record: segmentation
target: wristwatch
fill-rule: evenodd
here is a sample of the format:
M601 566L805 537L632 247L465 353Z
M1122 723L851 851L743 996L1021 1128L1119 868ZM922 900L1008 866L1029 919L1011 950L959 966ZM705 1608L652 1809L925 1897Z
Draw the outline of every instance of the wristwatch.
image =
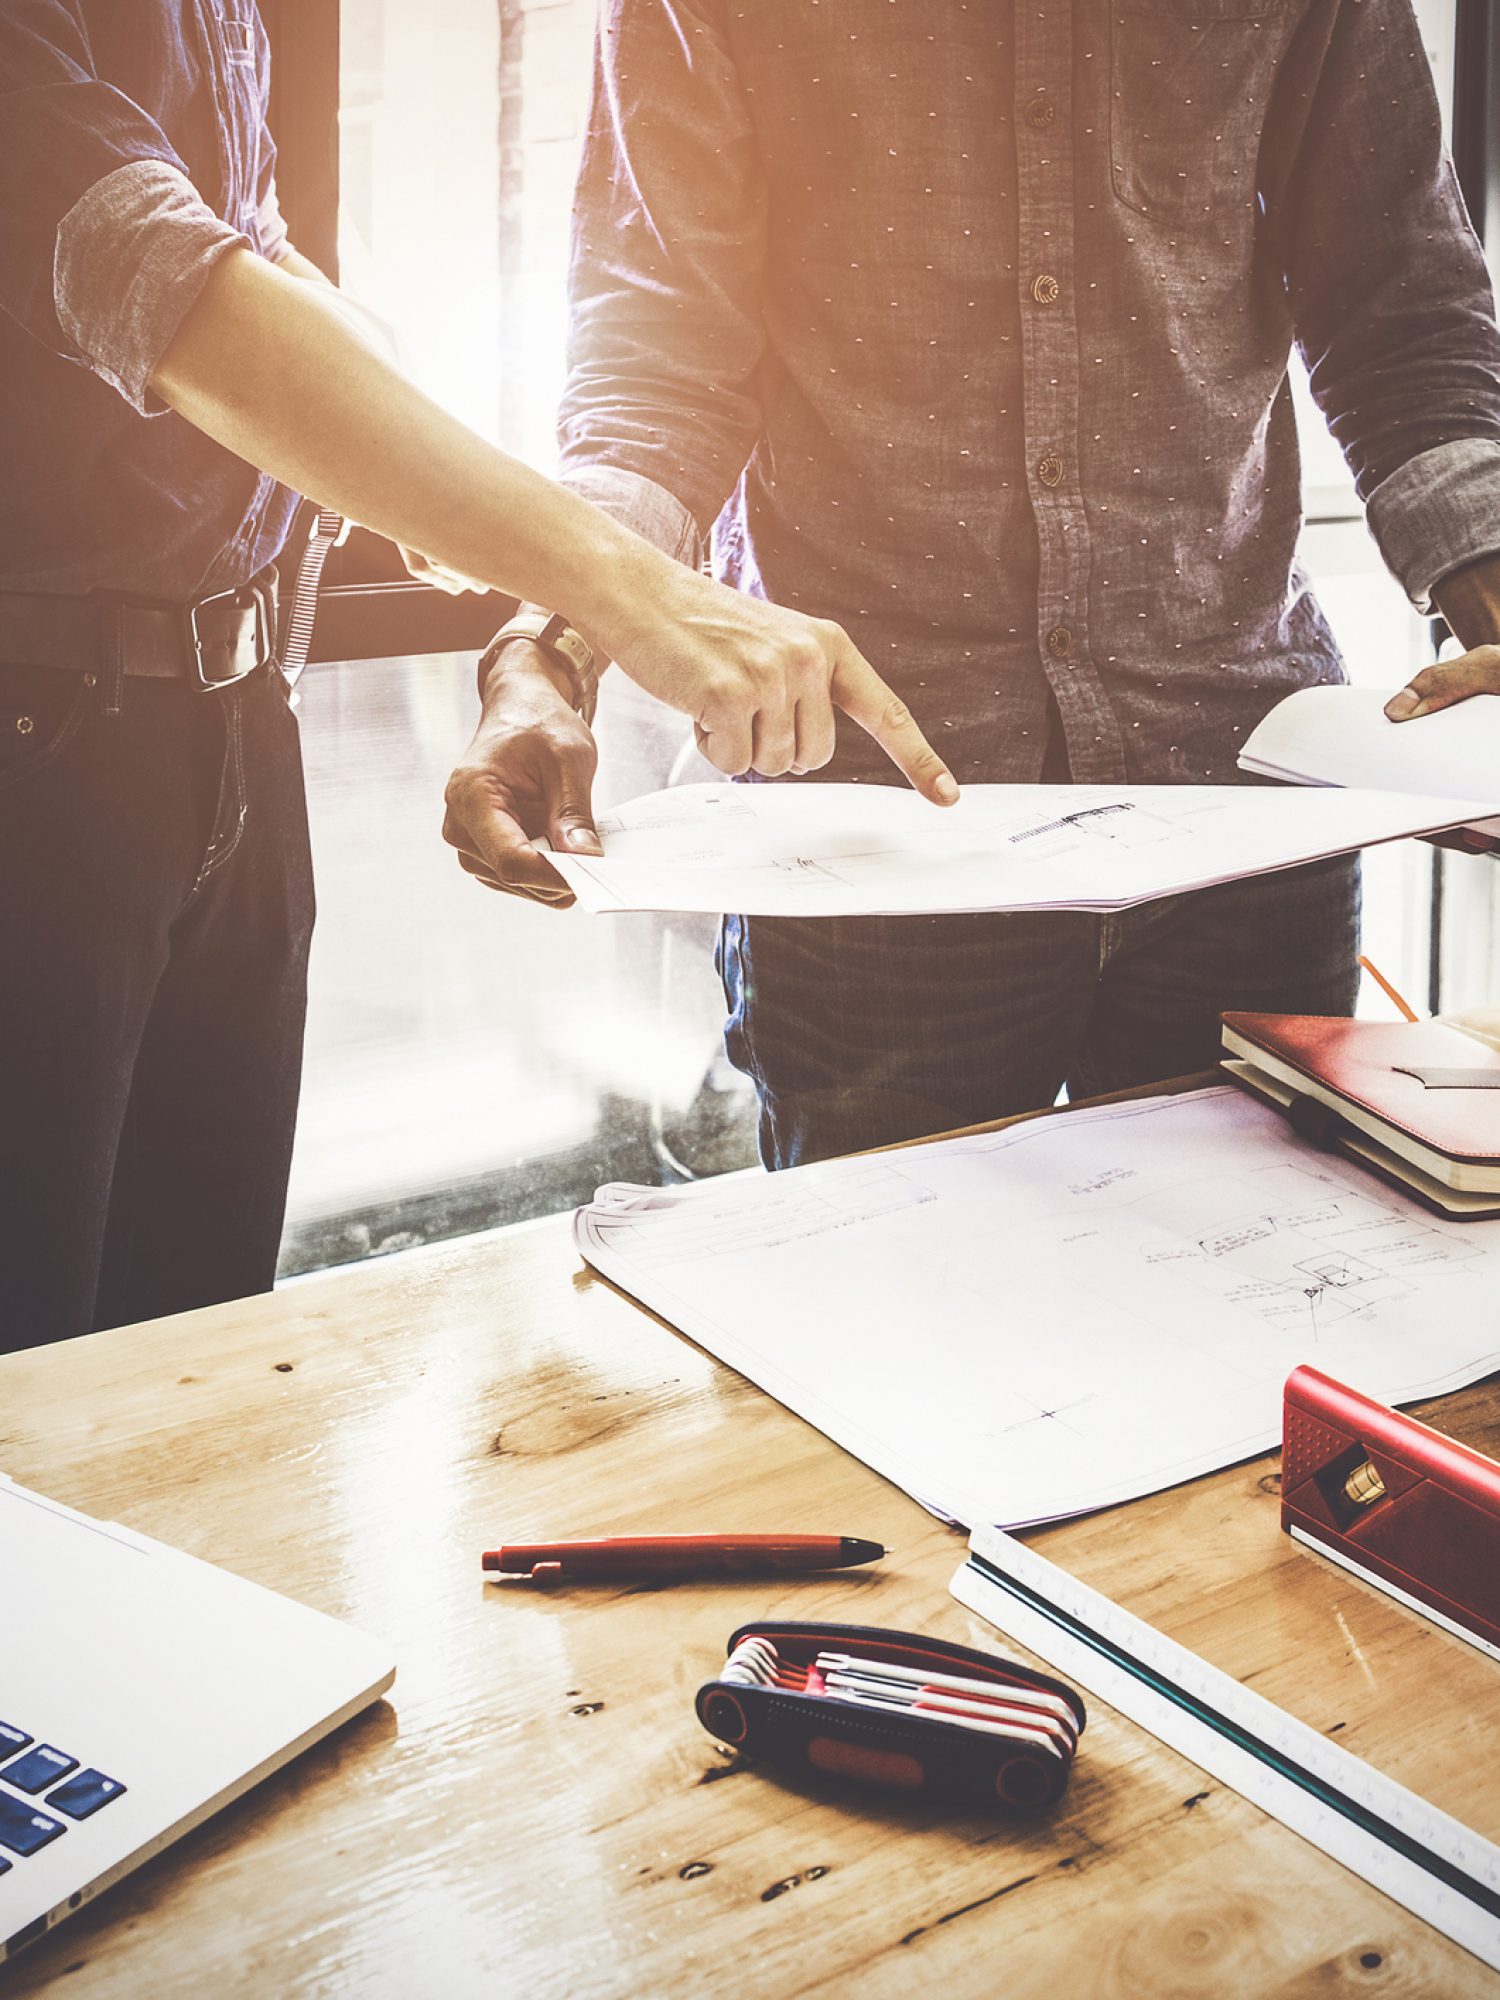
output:
M587 724L592 724L598 701L598 681L593 652L589 645L561 614L522 610L495 634L491 650L495 654L509 639L524 638L542 646L564 670L571 684L573 706Z

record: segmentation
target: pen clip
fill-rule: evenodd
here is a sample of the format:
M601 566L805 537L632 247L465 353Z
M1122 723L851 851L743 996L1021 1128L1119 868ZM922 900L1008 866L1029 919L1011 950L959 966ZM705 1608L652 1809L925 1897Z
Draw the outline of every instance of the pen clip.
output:
M496 1549L485 1552L482 1558L482 1569L499 1579L508 1579L519 1581L555 1582L563 1576L563 1564L560 1558L551 1554L538 1553L525 1560L507 1559L506 1549Z

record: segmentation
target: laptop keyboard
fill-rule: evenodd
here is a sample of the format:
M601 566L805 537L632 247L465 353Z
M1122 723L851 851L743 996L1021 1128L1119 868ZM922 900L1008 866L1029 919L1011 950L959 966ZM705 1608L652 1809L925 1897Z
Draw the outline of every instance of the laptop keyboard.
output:
M27 1858L67 1832L69 1824L84 1820L124 1792L127 1787L93 1767L81 1768L78 1759L50 1744L39 1742L20 1728L0 1720L0 1877L13 1866L12 1857Z

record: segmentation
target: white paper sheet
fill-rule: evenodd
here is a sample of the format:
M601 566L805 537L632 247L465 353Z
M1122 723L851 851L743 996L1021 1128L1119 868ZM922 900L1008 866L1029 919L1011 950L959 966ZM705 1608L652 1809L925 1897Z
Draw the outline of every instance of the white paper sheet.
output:
M1380 787L1435 797L1459 797L1483 804L1492 815L1500 805L1500 696L1480 695L1416 720L1398 724L1386 719L1383 707L1394 691L1347 686L1323 686L1299 690L1281 701L1253 731L1238 759L1242 769L1304 785ZM1500 834L1500 821L1472 821L1485 833Z
M599 912L644 909L818 917L877 914L1064 909L1108 911L1173 893L1455 824L1494 807L1481 795L1477 802L1368 791L1176 786L971 786L953 808L935 808L908 788L891 786L705 784L652 794L600 819L604 857L552 856L585 908Z
M1279 1442L1282 1382L1303 1361L1389 1403L1448 1391L1500 1366L1500 1222L1446 1223L1342 1159L1304 1145L1275 1112L1228 1086L1047 1117L989 1134L683 1189L607 1188L575 1218L579 1249L604 1275L924 1503L966 1524L1019 1525L1131 1499L1261 1451Z

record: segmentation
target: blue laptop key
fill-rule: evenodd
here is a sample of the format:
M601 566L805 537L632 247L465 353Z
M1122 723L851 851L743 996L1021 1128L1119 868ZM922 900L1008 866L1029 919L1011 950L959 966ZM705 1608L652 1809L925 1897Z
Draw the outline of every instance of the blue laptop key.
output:
M33 1854L67 1830L64 1823L38 1811L27 1802L12 1795L0 1793L0 1845L23 1857Z
M23 1750L33 1741L32 1736L17 1728L0 1720L0 1761Z
M50 1745L38 1744L31 1750L10 1763L0 1767L0 1779L18 1790L38 1795L77 1768L77 1760Z
M126 1790L125 1786L92 1767L78 1773L47 1795L47 1806L75 1820L85 1819Z
M0 1854L0 1876L9 1871L13 1864L4 1856Z

